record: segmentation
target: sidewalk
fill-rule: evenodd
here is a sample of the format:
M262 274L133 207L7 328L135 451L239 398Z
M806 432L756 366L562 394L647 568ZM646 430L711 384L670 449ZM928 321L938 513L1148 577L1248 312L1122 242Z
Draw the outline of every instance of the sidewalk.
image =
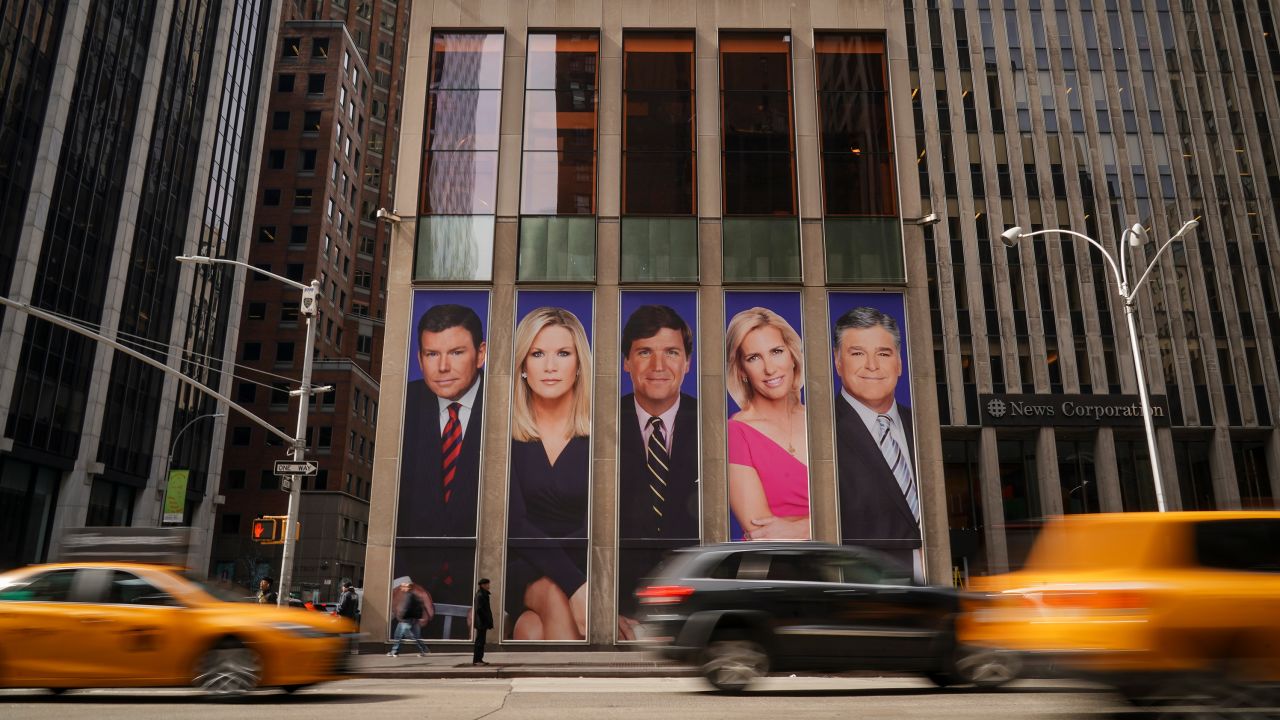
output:
M698 675L694 668L673 663L642 651L490 651L485 653L486 666L472 666L470 647L431 652L425 657L420 657L411 645L403 648L399 658L363 652L351 658L352 678L501 678L534 677L690 677Z

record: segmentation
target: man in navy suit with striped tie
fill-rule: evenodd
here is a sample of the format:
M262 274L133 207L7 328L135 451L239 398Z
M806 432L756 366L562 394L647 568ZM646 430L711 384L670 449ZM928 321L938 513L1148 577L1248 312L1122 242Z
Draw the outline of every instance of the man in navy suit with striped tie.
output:
M442 304L429 307L418 322L417 357L424 378L407 385L401 462L400 495L397 516L395 574L419 577L435 603L469 604L474 565L483 409L483 371L487 349L479 316L469 306ZM466 622L451 623L450 635L466 636ZM425 637L443 637L443 628L428 626Z
M901 333L894 318L872 307L858 307L843 314L834 325L833 336L835 366L841 381L840 395L835 399L836 413L837 468L840 494L841 537L844 542L872 546L898 559L921 578L920 488L913 463L914 447L911 408L896 401L895 392L902 370Z

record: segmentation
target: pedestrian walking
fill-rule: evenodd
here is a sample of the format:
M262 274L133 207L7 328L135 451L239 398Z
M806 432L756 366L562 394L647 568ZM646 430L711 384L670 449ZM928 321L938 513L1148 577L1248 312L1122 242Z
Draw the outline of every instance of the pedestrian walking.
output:
M424 602L414 590L411 578L402 576L399 580L398 586L402 592L402 600L395 614L397 624L393 639L393 645L387 656L398 657L402 640L407 635L415 641L419 650L419 656L424 657L430 652L421 639L421 621L426 610Z
M483 659L487 632L494 624L490 603L490 580L486 578L481 578L478 583L478 587L473 604L473 624L475 635L472 665L489 665Z
M354 621L358 621L359 611L359 597L355 591L353 582L349 580L343 581L342 591L338 599L336 611L337 615Z

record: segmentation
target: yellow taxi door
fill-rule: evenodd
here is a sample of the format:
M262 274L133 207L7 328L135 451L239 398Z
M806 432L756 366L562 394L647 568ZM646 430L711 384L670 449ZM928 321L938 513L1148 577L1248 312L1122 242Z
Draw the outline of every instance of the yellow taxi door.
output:
M0 591L0 663L4 668L8 683L19 685L27 681L37 685L44 681L57 681L75 675L77 662L71 650L75 646L76 626L70 615L80 570L73 568L57 568L34 574Z
M77 608L84 632L79 640L82 652L99 660L89 671L95 680L144 685L189 678L190 673L180 666L179 650L184 638L182 622L185 612L171 596L134 572L122 569L103 569L93 584L93 601Z

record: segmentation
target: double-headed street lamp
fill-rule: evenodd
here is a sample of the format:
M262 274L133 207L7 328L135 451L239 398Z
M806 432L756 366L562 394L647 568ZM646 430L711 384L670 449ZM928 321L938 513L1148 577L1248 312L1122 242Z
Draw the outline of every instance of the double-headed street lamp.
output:
M301 462L305 459L307 419L310 398L312 391L311 382L314 346L313 319L316 314L316 304L320 289L319 281L313 279L310 284L304 284L240 261L200 256L177 256L176 261L203 265L220 264L239 266L276 280L301 291L299 310L305 318L305 344L295 438L292 445L292 459L296 462ZM287 605L293 572L293 562L298 534L297 523L299 512L301 483L294 481L290 487L277 601L279 605Z
M1198 221L1193 219L1184 223L1178 231L1160 246L1137 281L1130 286L1129 269L1126 264L1127 250L1121 249L1119 266L1111 254L1102 244L1082 233L1064 229L1053 229L1025 232L1018 226L1010 227L1001 234L1003 243L1013 249L1021 238L1047 234L1065 235L1084 240L1101 252L1116 279L1119 296L1124 304L1148 447L1158 512L1167 511L1155 434L1152 409L1145 379L1145 374L1135 317L1137 292L1148 278L1163 252L1173 243L1198 225ZM1122 232L1121 245L1128 239L1128 245L1136 247L1148 241L1148 235L1142 224L1135 224Z

